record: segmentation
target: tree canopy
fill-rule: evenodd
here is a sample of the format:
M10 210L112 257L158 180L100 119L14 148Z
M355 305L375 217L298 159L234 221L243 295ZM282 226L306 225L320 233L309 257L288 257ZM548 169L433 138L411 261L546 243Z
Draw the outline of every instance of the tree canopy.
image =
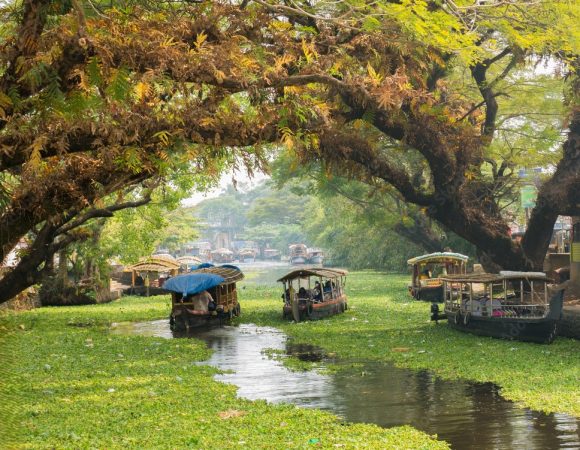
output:
M213 178L225 167L264 168L271 144L283 144L300 162L321 162L327 171L374 185L390 187L398 197L473 244L496 265L514 269L540 267L557 215L580 213L580 169L578 93L579 6L577 2L545 0L414 0L367 2L359 0L325 1L276 1L272 0L155 2L141 1L24 0L1 7L0 54L0 168L2 188L0 219L0 260L26 235L32 238L28 253L18 267L0 281L1 302L17 289L35 281L57 249L82 236L79 227L94 217L111 215L114 211L137 203L124 201L123 191L142 192L146 203L148 189L165 181L174 170ZM568 129L560 148L537 144L554 165L553 175L543 183L522 245L511 242L502 208L505 186L514 180L512 155L493 143L506 127L513 130L525 125L541 136L541 130L518 108L500 124L500 101L527 80L539 80L529 67L543 60L559 66L566 79L561 111L547 132L558 143L558 133Z

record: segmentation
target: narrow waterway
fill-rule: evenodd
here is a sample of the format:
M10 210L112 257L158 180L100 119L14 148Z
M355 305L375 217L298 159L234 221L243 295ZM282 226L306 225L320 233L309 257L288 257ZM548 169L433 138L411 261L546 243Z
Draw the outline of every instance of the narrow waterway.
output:
M245 324L238 327L229 326L196 332L192 337L204 340L213 351L212 358L203 362L229 372L217 376L217 380L238 385L238 395L252 400L263 399L273 403L289 402L302 407L324 409L334 413L348 422L364 422L389 427L408 424L429 434L436 434L457 449L580 449L580 420L564 414L547 414L515 407L513 403L502 399L495 385L441 380L426 372L418 372L397 368L389 364L367 363L344 363L347 367L331 375L322 375L313 371L295 372L286 369L279 360L268 357L266 350L271 349L293 354L306 360L324 360L316 349L292 344L285 334L273 328ZM169 338L186 336L175 335L170 331L166 320L149 322L114 324L111 333L148 335Z

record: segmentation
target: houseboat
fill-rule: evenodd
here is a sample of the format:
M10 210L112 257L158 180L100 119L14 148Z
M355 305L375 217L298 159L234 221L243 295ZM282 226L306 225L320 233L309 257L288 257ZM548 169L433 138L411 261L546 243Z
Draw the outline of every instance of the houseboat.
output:
M242 262L248 263L255 262L256 256L257 253L255 249L251 248L244 248L239 251L238 256L239 261Z
M549 278L543 272L515 272L505 271L498 274L461 274L442 277L444 296L444 314L439 314L439 305L433 303L431 319L437 321L446 317L450 327L475 334L507 339L541 343L551 343L557 335L557 326L562 314L564 290L559 286L550 284Z
M309 319L314 320L330 316L344 312L347 308L347 298L344 292L344 287L346 280L347 271L338 269L307 268L294 270L277 280L283 284L284 291L282 295L283 303L283 319L293 319L297 322Z
M306 245L302 244L293 244L289 246L289 252L290 264L295 265L306 264L308 258L307 249Z
M308 250L308 262L311 264L318 265L322 265L323 263L324 257L324 253L321 249L317 248L311 248L309 249Z
M226 248L220 248L210 252L211 256L212 262L220 264L229 263L233 262L234 258L234 252Z
M437 252L419 256L408 260L408 264L412 266L412 277L411 282L408 287L409 292L415 299L433 302L443 302L443 283L441 277L454 274L466 274L466 264L469 258L463 254L448 252Z
M244 278L244 274L238 267L230 265L214 266L205 262L197 269L190 273L174 277L166 281L163 287L166 291L171 292L172 304L172 310L170 316L170 326L173 331L185 331L197 327L215 324L222 324L239 315L241 310L237 297L236 283Z

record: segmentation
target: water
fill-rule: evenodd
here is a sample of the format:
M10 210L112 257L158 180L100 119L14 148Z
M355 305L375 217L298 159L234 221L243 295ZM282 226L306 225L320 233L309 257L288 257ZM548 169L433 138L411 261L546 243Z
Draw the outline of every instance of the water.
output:
M289 402L302 407L324 409L334 413L346 421L372 423L385 427L409 424L429 434L436 434L457 449L580 449L580 420L564 414L546 414L517 407L500 397L496 385L439 380L428 372L417 372L397 368L389 364L359 364L345 363L348 367L333 375L322 375L315 372L293 372L285 368L279 360L269 358L263 351L267 349L274 349L293 354L303 360L324 362L323 353L316 348L292 343L284 333L272 328L244 324L238 327L227 326L196 332L194 337L204 340L213 351L212 357L205 363L233 373L218 374L218 380L239 386L238 395L250 399L264 399L272 403ZM168 338L177 337L169 329L167 320L130 324L116 324L111 332L158 336Z

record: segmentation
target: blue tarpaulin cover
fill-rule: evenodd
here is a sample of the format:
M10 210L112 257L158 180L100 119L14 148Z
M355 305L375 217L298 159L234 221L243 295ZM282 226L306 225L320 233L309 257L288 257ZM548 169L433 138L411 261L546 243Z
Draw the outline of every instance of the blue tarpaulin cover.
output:
M178 276L171 278L164 283L163 289L174 292L182 293L184 295L194 295L223 283L226 280L221 276L215 274L203 273L192 273Z

